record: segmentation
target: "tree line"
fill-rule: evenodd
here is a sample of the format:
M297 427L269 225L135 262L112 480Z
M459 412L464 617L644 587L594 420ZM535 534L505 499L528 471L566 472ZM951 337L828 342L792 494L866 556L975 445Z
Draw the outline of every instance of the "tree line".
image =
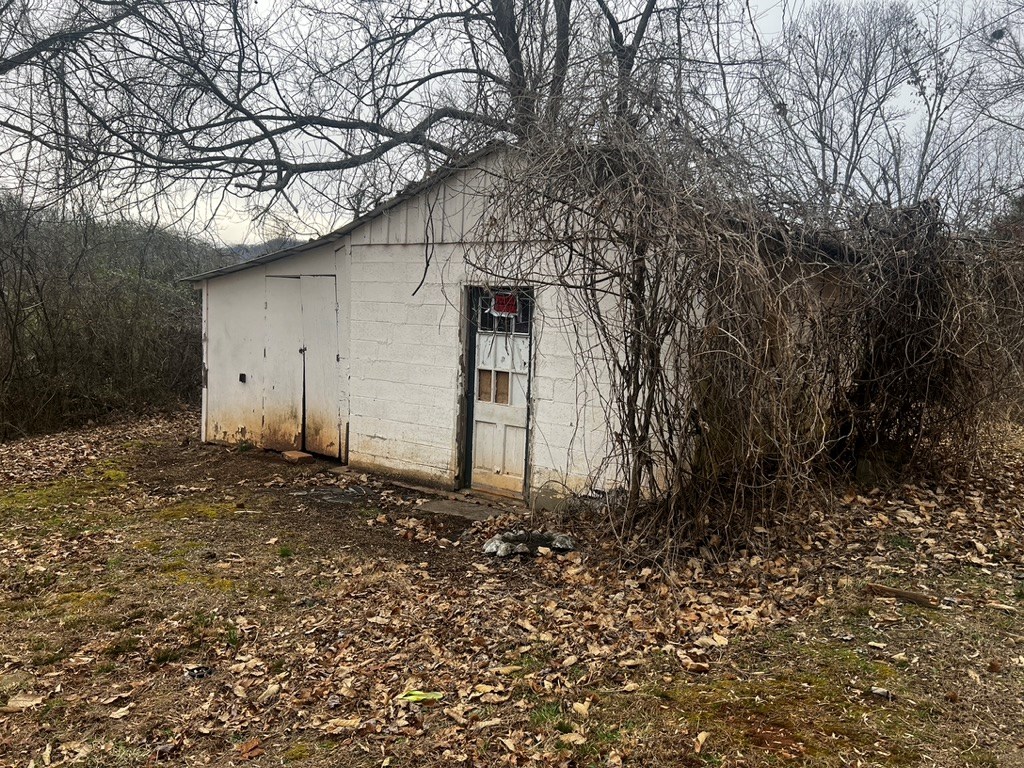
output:
M64 427L120 410L142 410L196 400L201 382L201 330L198 294L180 279L225 261L226 257L205 242L141 224L100 222L86 214L56 216L51 210L34 208L13 195L0 196L0 438Z

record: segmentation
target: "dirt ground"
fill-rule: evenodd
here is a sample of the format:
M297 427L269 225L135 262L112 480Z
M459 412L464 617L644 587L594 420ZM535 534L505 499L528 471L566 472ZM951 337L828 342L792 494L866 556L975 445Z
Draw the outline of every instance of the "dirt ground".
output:
M1021 549L1023 439L1015 433L972 478L849 493L828 510L809 510L798 537L764 534L726 562L683 562L672 570L621 566L611 547L566 516L542 520L515 508L481 524L421 511L431 495L364 476L331 474L327 463L291 466L274 454L199 444L196 414L181 414L0 444L0 766L218 765L361 766L481 765L636 766L1024 766L1024 567ZM575 553L499 561L480 553L490 534L521 525L570 529L582 545ZM870 585L906 590L896 598Z

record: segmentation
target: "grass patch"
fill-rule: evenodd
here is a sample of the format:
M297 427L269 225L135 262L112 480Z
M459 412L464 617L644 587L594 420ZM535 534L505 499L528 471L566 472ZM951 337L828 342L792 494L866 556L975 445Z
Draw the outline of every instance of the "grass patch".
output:
M916 542L908 536L901 534L895 534L888 537L887 542L889 548L894 549L898 549L908 551L916 551Z
M100 479L86 479L70 477L61 479L44 485L28 485L20 486L0 494L0 511L9 514L14 514L44 510L55 512L60 509L68 509L109 493L115 485ZM57 521L61 521L62 517L54 516Z
M151 656L153 663L160 666L175 662L181 659L182 655L182 651L179 647L165 646L158 646L153 649Z
M234 512L233 505L226 503L214 503L197 500L183 500L158 509L154 514L155 518L165 522L186 520L187 519L214 520Z
M121 656L127 655L138 650L141 644L141 640L137 635L129 633L122 633L118 638L104 649L104 654L109 657L115 658Z
M296 762L305 760L314 756L315 751L311 745L303 742L299 742L289 747L282 755L282 759L286 762Z
M570 733L573 729L571 722L567 719L559 702L543 702L530 711L529 723L536 728L553 730L559 733Z

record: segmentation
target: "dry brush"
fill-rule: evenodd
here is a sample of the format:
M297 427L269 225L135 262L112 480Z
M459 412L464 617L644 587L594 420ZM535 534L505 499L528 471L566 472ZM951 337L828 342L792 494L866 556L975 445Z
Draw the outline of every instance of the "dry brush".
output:
M469 261L482 278L493 285L529 285L558 295L577 354L579 374L600 397L608 429L602 462L593 468L592 487L612 528L629 549L672 553L708 542L732 542L755 526L799 521L794 502L844 476L876 483L907 471L935 468L951 457L964 463L1019 390L1024 330L1020 299L1024 274L1012 245L952 232L933 203L897 210L865 206L828 226L807 224L819 217L774 212L769 202L737 194L724 168L714 168L698 145L668 134L654 136L621 124L599 135L537 138L506 154L495 174L488 218Z

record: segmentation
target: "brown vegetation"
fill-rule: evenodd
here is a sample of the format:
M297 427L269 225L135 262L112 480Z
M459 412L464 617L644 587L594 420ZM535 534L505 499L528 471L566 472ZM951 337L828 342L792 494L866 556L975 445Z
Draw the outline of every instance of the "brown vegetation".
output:
M607 516L627 546L650 554L743 537L755 526L805 522L797 502L846 475L870 484L895 480L906 471L935 471L952 462L969 466L984 435L1007 420L1008 404L1021 396L1020 364L1024 359L1024 274L1019 243L956 232L931 202L899 209L868 206L827 227L811 216L773 212L772 204L740 198L695 142L668 128L659 135L609 117L600 140L568 134L509 151L496 177L495 209L471 260L488 283L537 285L555 294L548 304L564 308L562 330L575 339L581 377L606 395L599 404L610 428L604 463L594 469L594 486L607 492Z
M200 310L197 292L178 280L222 259L207 245L167 232L130 224L101 224L86 216L58 217L57 212L33 208L17 198L0 196L0 437L66 427L115 411L144 409L197 399L201 379Z

